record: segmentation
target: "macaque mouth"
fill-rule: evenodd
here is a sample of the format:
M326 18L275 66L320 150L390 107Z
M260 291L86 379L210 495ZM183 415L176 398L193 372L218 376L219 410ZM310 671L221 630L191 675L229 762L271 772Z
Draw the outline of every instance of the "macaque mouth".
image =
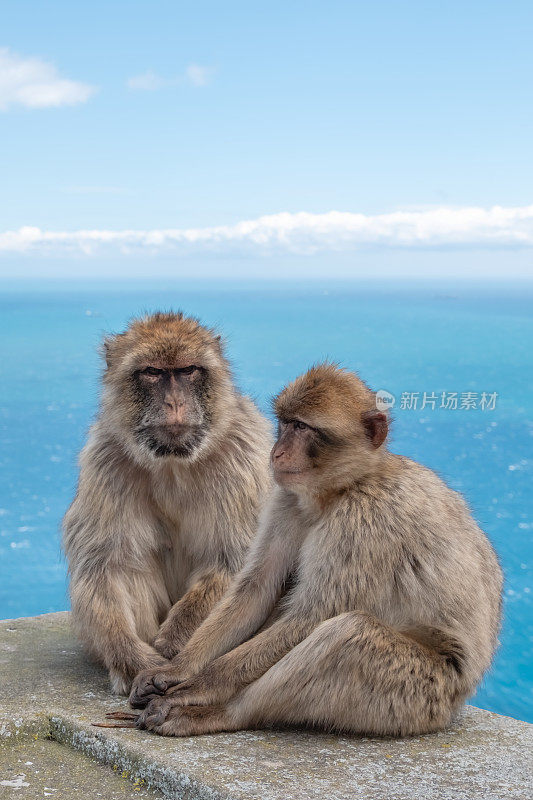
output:
M151 430L155 430L156 432L160 430L173 436L180 437L192 430L197 428L200 426L193 425L186 423L182 423L175 422L171 423L164 423L158 426L149 426Z
M202 425L174 424L152 425L136 429L135 437L138 443L149 449L154 456L159 457L171 456L182 457L190 456L202 442L207 432L207 426Z
M176 423L162 423L158 424L142 425L136 428L136 436L150 435L156 437L161 435L179 438L188 434L193 431L203 427L199 425L193 425L185 423Z

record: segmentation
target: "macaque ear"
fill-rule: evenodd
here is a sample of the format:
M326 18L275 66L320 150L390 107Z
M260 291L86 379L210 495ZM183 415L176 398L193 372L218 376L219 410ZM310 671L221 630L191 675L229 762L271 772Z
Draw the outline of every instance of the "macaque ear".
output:
M225 342L222 336L218 334L213 336L213 342L219 356L223 358L225 357Z
M377 449L384 443L388 433L388 422L386 414L377 410L364 412L361 416L361 420L367 437L371 442L373 447Z
M124 354L124 345L128 343L127 332L122 333L111 334L105 337L102 344L102 354L104 357L106 362L107 368L109 368L116 364Z
M104 356L107 368L110 368L113 362L116 342L116 336L109 336L104 339L102 347L103 356Z

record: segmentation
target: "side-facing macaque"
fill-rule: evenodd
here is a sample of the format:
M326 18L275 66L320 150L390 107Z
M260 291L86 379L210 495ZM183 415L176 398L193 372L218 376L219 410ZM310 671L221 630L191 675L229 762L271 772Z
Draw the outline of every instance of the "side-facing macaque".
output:
M399 736L434 731L446 725L489 668L499 631L502 575L492 547L471 516L465 502L431 470L387 450L388 416L376 408L375 395L356 375L328 363L313 368L285 388L274 401L280 434L270 456L277 488L262 518L259 532L245 564L223 599L194 633L172 665L143 672L136 679L129 699L134 706L148 705L140 715L126 714L132 724L166 735L185 735L290 724L373 735Z
M272 485L267 463L271 442L268 423L251 401L236 390L218 335L182 313L159 313L133 321L125 332L105 340L106 363L101 410L80 457L81 468L77 494L64 519L64 544L71 576L70 589L74 623L89 652L108 668L115 692L128 693L133 678L141 670L162 665L177 654L224 593L244 562L245 554L256 529L259 511Z

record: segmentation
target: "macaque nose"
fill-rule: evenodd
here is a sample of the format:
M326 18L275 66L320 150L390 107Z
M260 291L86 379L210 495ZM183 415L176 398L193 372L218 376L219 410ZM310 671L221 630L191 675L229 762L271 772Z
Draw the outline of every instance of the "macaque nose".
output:
M171 396L167 396L164 402L166 407L172 411L177 412L181 408L182 408L184 404L183 400L180 400Z
M272 461L275 461L285 455L285 450L282 448L275 448L272 453Z
M164 399L164 406L167 413L168 422L174 422L179 423L183 422L186 410L185 399L175 394L168 393Z

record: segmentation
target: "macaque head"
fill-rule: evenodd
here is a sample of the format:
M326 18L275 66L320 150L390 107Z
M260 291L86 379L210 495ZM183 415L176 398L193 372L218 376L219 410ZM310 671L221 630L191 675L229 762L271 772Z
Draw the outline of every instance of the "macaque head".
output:
M194 458L223 426L224 412L233 400L232 384L228 365L223 356L219 337L196 320L179 313L159 313L134 321L124 333L108 338L104 343L107 368L104 379L106 390L104 397L106 415L120 430L129 448L136 456L160 459L165 457Z
M287 386L273 401L278 423L278 439L271 453L271 462L275 480L280 485L297 493L308 491L313 494L339 490L371 472L382 458L388 429L387 415L376 408L375 395L358 376L332 364L322 364L314 367Z

